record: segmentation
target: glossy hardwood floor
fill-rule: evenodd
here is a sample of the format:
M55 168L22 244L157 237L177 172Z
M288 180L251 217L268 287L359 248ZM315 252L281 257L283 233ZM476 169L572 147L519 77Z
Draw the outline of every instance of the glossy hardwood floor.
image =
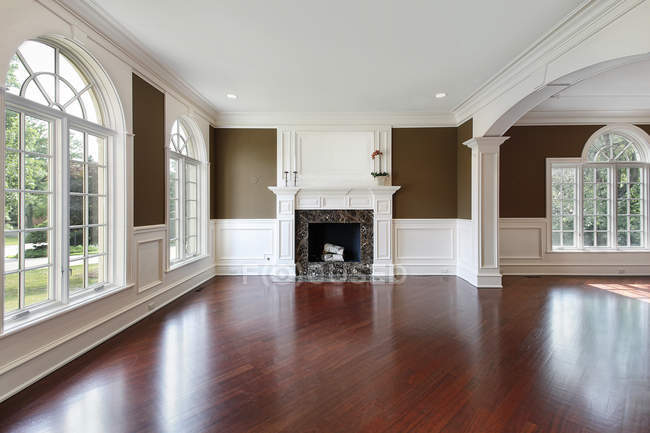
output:
M506 278L504 290L478 290L454 277L410 277L396 284L334 283L271 284L264 278L223 277L214 280L163 309L0 405L0 430L16 432L357 432L650 432L650 278Z

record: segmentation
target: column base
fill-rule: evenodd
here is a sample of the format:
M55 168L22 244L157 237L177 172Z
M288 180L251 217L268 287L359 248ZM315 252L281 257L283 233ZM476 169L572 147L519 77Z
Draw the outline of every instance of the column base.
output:
M502 274L499 272L478 272L465 268L458 267L457 276L463 279L479 289L484 288L502 288Z

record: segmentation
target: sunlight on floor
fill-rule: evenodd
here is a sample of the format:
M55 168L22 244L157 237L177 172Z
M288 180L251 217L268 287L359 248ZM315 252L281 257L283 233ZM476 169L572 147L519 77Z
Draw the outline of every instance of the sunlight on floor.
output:
M591 283L589 286L621 295L630 298L634 298L647 303L650 303L650 284L632 283L634 284L619 284Z

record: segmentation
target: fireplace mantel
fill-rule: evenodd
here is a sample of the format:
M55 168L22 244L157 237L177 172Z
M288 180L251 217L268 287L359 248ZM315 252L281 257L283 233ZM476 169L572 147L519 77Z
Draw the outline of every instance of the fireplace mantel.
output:
M295 210L360 209L369 209L373 211L374 252L373 276L393 276L392 227L392 197L401 186L370 186L366 185L356 187L327 186L285 187L272 186L268 188L276 195L276 200L278 248L274 255L274 272L275 276L295 277L296 273L295 260Z
M393 194L401 188L400 186L365 186L351 187L329 186L318 187L314 186L298 187L278 187L272 186L268 188L277 195L278 199L281 197L295 197L295 209L305 210L310 209L373 209L377 197L385 203L386 197L390 200ZM278 216L280 213L280 207L278 207ZM280 200L277 205L280 206Z

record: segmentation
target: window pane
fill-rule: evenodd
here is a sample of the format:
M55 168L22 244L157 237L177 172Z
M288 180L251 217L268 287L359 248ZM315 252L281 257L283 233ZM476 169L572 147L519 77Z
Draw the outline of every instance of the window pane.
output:
M597 246L601 247L608 246L608 232L597 232Z
M22 54L31 70L35 72L46 72L55 73L55 62L54 60L55 52L52 47L36 41L25 41L19 48L19 52Z
M103 197L93 196L92 195L87 197L88 207L88 224L104 224L104 216L105 200Z
M628 246L627 236L627 232L618 232L617 237L617 242L618 246Z
M84 165L83 163L71 161L69 165L69 186L70 192L82 193L84 188Z
M26 232L24 236L24 244L25 266L27 268L47 265L49 262L49 238L50 232L46 230L34 231Z
M92 136L94 135L88 135L88 162L93 162L104 165L104 139L100 137Z
M59 55L59 74L74 87L76 91L81 91L85 87L87 83L81 74L69 59L64 55Z
M19 307L19 273L13 273L11 274L6 274L4 277L4 309L5 313L8 313L18 309Z
M93 194L105 194L104 172L104 168L97 166L93 164L87 164L88 174L88 193Z
M5 192L5 230L18 229L19 219L19 194L15 192Z
M25 228L29 228L48 227L48 217L49 213L48 210L49 194L26 193L24 194L25 200Z
M14 271L18 270L19 238L18 233L4 233L4 272Z
M588 247L593 246L594 246L594 233L592 232L585 232L584 235L584 246Z
M48 286L49 288L49 272L50 268L46 267L25 272L24 276L25 280L25 306L33 305L45 301L49 299Z
M10 62L8 74L7 75L5 84L8 92L19 96L21 88L24 82L29 76L29 74L25 67L18 57L15 53Z
M69 254L71 257L76 256L84 256L84 232L82 228L78 228L76 229L70 229L69 233Z
M105 227L101 226L97 227L89 227L88 230L89 243L88 248L88 254L91 255L98 254L106 252L104 247L105 241Z
M25 116L25 151L47 154L49 153L49 122L29 116Z
M5 144L7 148L19 149L19 114L7 109L5 119Z
M84 161L84 146L83 133L79 131L70 130L69 139L69 158L73 160Z
M566 246L571 247L575 247L575 239L574 232L576 229L576 222L575 218L576 210L576 179L577 170L575 167L555 168L552 168L552 189L553 193L552 200L552 228L557 231L552 234L552 243L554 247L561 247Z
M69 201L69 219L70 225L83 225L84 201L83 196L71 195Z
M637 247L641 246L641 233L639 232L631 232L630 235L630 246Z
M44 191L49 191L49 158L45 157L36 157L29 155L25 155L25 189L29 190Z
M5 155L5 189L20 189L20 178L19 155L17 152L7 151Z
M70 262L69 269L69 288L71 292L84 288L84 260L79 260Z
M93 257L88 260L88 285L91 286L104 282L104 255L99 257Z

